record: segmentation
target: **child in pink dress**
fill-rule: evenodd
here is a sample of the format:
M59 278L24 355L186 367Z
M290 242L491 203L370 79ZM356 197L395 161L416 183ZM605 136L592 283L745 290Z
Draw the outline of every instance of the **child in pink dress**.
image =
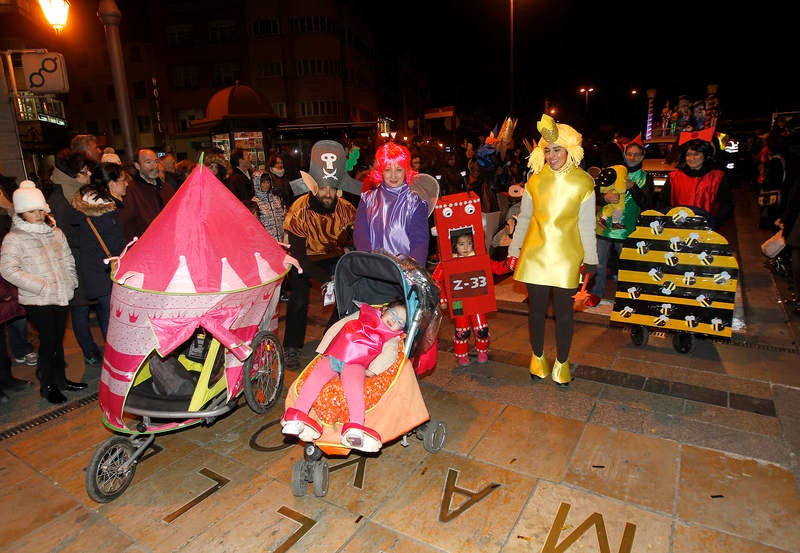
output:
M403 301L395 300L380 309L364 303L360 306L358 317L348 320L332 338L303 384L294 406L287 409L281 420L282 432L289 435L296 435L306 442L316 439L322 434L322 425L307 415L314 401L325 385L338 375L341 379L349 413L349 422L342 426L342 444L349 448L369 452L378 451L382 445L381 436L374 430L364 426L365 418L364 384L370 364L382 351L385 343L395 337L404 335L407 313Z

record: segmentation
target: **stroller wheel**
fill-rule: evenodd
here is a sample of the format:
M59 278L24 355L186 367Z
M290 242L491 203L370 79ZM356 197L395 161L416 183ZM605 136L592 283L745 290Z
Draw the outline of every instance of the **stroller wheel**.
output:
M311 474L315 497L323 497L327 494L329 487L329 468L327 462L324 460L317 460L311 464Z
M282 391L284 375L283 350L278 338L272 333L260 331L255 336L251 345L253 352L245 362L243 368L243 390L246 401L251 410L260 414L264 413L276 403Z
M307 474L308 476L308 464L302 460L298 460L293 465L291 481L291 488L292 492L295 497L303 497L306 492L306 488L308 481Z
M438 421L431 420L426 425L423 438L423 448L430 453L435 453L441 450L446 442L447 430L445 423L442 421Z
M313 443L308 443L304 449L304 456L307 461L317 461L321 459L323 455L323 451L319 448Z
M99 446L93 455L86 470L85 483L86 489L90 498L99 503L107 503L117 498L125 491L132 481L136 470L136 461L127 464L134 454L135 446L129 439L121 436L114 436Z

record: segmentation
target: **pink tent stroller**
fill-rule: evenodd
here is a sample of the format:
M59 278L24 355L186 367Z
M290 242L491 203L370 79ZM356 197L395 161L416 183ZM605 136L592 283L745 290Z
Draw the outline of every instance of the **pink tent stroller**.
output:
M236 407L242 394L252 411L264 414L281 396L284 372L282 347L275 334L280 283L294 262L248 210L201 163L144 233L119 256L111 261L113 283L110 318L98 397L104 424L116 433L97 448L89 463L84 480L89 497L103 504L120 496L132 482L137 464L157 434L213 421ZM170 391L169 385L177 381L181 385Z

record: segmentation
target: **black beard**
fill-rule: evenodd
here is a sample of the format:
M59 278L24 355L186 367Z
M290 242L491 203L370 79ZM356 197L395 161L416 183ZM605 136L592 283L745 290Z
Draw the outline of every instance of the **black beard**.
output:
M318 213L325 215L330 215L334 213L336 207L337 199L335 196L333 202L330 208L325 207L319 198L312 193L309 193L309 208Z

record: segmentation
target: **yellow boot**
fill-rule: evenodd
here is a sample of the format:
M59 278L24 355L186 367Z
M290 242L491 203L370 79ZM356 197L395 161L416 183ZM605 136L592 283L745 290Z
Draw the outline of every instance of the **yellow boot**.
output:
M550 370L543 353L539 358L534 354L532 356L529 368L531 379L536 380L545 378L550 375Z
M570 371L570 361L560 362L556 359L552 371L552 378L555 383L560 386L568 386L572 379Z

